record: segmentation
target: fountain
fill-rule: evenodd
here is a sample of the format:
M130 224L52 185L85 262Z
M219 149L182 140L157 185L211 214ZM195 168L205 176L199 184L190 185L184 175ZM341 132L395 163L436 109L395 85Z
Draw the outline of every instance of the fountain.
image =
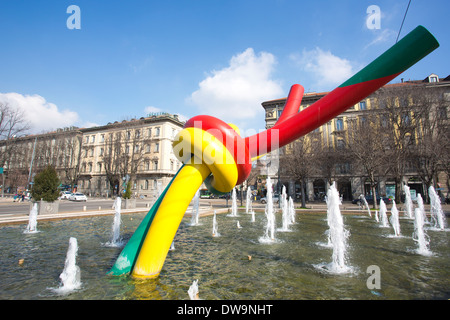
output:
M277 230L280 231L285 232L290 231L289 226L291 223L291 219L289 210L287 197L286 192L286 188L283 184L282 193L282 195L280 201L281 201L282 217L282 227Z
M192 284L189 288L188 293L190 300L199 300L198 282L198 280L194 280Z
M194 226L199 225L199 201L200 193L198 189L197 192L195 194L193 201L193 207L192 209L191 224L189 225Z
M264 236L258 240L262 243L272 243L276 241L275 236L275 215L273 206L272 193L272 185L270 177L268 177L267 180L266 184L267 192L266 198L267 200L265 208L265 213L267 220L267 222Z
M255 222L255 213L252 209L251 214L252 218L251 216L251 222Z
M380 216L381 226L384 227L389 227L386 204L384 203L383 199L380 199Z
M212 235L214 237L219 237L220 235L219 231L218 233L217 225L216 214L216 210L214 210L213 220Z
M443 211L441 206L440 199L433 186L430 186L429 189L430 204L431 206L430 208L431 218L434 224L434 228L441 230L445 230L445 219Z
M333 182L328 191L327 196L327 222L329 227L328 234L328 239L333 249L332 258L332 262L325 267L326 270L332 273L346 273L352 270L346 265L347 239L349 236L349 232L345 229L342 215L339 208L340 202L339 194L335 186L335 182Z
M63 271L60 275L61 283L61 287L52 290L60 294L66 294L71 292L81 287L80 274L80 268L76 264L76 259L78 251L78 246L77 239L73 237L70 237L69 242L69 246L66 257L65 261L65 265Z
M236 188L233 188L232 193L232 201L231 214L228 216L237 217L237 205L236 192Z
M366 199L363 195L360 195L360 199L361 198L368 213L369 217L371 217L371 214L370 209L368 203Z
M405 206L406 216L411 219L413 219L413 205L409 186L405 185L404 184L405 200Z
M252 196L251 189L252 188L248 187L246 197L246 212L247 214L251 213L252 209Z
M26 230L25 229L24 233L35 233L39 232L37 229L37 221L38 207L38 203L34 203L31 210L30 209L29 217L29 221Z
M395 237L399 237L401 233L400 231L399 214L398 210L396 206L395 201L393 201L393 204L391 210L390 222L394 230L394 235Z
M418 244L412 240L414 222L402 224L402 234L408 236L396 241L380 235L394 233L388 229L377 228L375 222L352 215L343 215L346 229L351 231L351 236L348 240L348 264L356 271L350 274L335 274L313 267L317 264L331 262L332 248L319 248L315 243L326 239L323 231L328 229L325 213L313 212L306 210L297 211L297 225L291 225L291 233L276 233L277 244L260 244L258 240L264 233L263 229L266 223L265 215L256 213L256 223L250 223L251 215L239 218L243 229L236 229L236 219L223 219L217 210L217 221L220 226L220 237L211 237L213 214L204 217L199 226L190 228L190 207L176 236L176 250L169 252L164 274L170 273L171 277L161 277L154 281L137 281L128 277L117 278L103 275L103 271L118 254L117 248L106 248L99 243L110 241L111 216L103 216L75 219L39 221L40 236L24 236L22 232L27 223L12 225L0 225L0 242L4 272L0 272L0 300L46 300L50 299L85 300L178 300L189 299L187 291L193 280L198 279L198 286L202 285L200 298L210 300L263 300L276 298L285 300L318 299L408 300L448 299L448 268L450 253L447 232L435 232L424 226L430 238L431 259L417 253ZM69 236L76 237L79 246L77 264L82 271L82 285L79 289L66 295L59 294L48 287L58 288L68 246ZM381 270L381 296L374 295L365 284L369 276L364 272L369 265L378 265ZM129 213L126 220L122 214L122 230L135 230L143 217L141 213ZM274 297L274 282L278 288ZM410 290L413 285L422 290ZM213 269L220 262L220 270ZM23 264L18 263L18 259L24 259ZM97 270L97 266L103 266L102 270ZM389 270L385 276L382 270Z
M289 200L289 205L288 210L289 212L290 224L295 224L296 217L295 216L295 208L294 203L292 197L290 197Z
M421 212L424 220L424 223L429 223L427 218L424 206L423 199L420 193L419 195L418 193L417 198L418 210L419 208Z
M432 254L430 250L429 249L429 245L430 241L429 238L424 229L424 222L423 213L419 208L415 208L415 216L414 227L413 240L417 242L418 243L418 247L416 251L419 254L428 256Z
M121 215L121 198L117 197L114 202L113 207L115 209L115 213L112 228L112 234L111 241L105 243L105 246L114 247L119 247L123 245L122 239L120 237Z

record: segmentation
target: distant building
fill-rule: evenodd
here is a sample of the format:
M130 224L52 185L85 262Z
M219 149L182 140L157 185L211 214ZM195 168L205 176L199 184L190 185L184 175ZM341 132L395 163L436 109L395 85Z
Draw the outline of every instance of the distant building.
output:
M165 113L156 113L137 119L111 123L101 126L80 129L76 127L58 129L54 132L32 135L0 141L0 152L10 152L3 166L6 174L5 188L6 192L16 192L18 187L25 188L31 183L35 173L48 164L55 166L62 183L61 187L74 189L92 196L108 196L115 195L124 190L127 181L131 180L132 194L137 197L152 197L164 189L181 165L174 155L172 149L172 142L177 133L182 129L184 123L179 120L178 116Z
M346 145L348 137L349 123L353 121L362 121L369 112L377 112L378 108L375 93L356 104L335 118L315 130L314 134L319 135L322 146L337 150L342 148ZM370 189L366 178L362 172L353 166L351 162L346 161L335 164L333 177L337 184L338 189L344 200L350 200L358 198L360 194L370 194ZM403 87L419 86L430 90L434 90L444 102L445 107L438 110L435 116L442 117L447 128L449 124L447 120L450 106L450 76L441 79L435 74L431 74L423 80L406 81L402 78L401 83L389 84L383 87L392 89L393 94ZM313 175L307 179L306 195L309 201L322 199L329 186L329 181L320 175ZM265 110L266 128L273 127L282 113L287 97L263 102L262 106ZM290 195L299 199L300 191L299 181L293 181L292 177L283 176L282 171L269 173L275 184L275 190L281 190L281 186L276 186L278 180L281 185L286 185ZM412 167L407 168L403 183L409 185L414 192L423 194L426 187ZM443 164L434 181L444 195L448 195L448 158L442 159ZM377 189L379 195L393 196L396 185L390 176L380 177ZM325 96L329 92L314 93L304 93L299 112ZM270 162L270 157L278 157L277 151L271 153L267 161ZM416 137L417 144L421 137ZM420 136L420 131L415 134Z

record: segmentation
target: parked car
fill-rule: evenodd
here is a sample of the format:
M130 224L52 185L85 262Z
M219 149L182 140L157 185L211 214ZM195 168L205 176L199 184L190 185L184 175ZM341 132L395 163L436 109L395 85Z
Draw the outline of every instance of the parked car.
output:
M214 195L211 193L204 193L206 194L201 194L200 197L202 199L214 199Z
M61 192L60 199L62 200L66 199L67 201L72 193L69 191L63 191L65 192Z
M380 199L382 199L385 204L392 204L392 199L387 197L384 197L380 198L378 195L376 199L378 205L380 203ZM368 204L373 204L374 200L372 195L366 195L365 198ZM360 202L363 200L360 198L355 198L357 199L353 199L352 202L353 204L357 204L360 205Z
M69 196L69 200L74 201L87 201L87 197L82 193L77 193L79 192L75 193L74 193Z
M272 197L272 201L273 203L277 203L278 204L280 200L279 201L279 196L277 195L273 195ZM264 197L260 199L260 202L263 204L267 203L267 199L268 198Z

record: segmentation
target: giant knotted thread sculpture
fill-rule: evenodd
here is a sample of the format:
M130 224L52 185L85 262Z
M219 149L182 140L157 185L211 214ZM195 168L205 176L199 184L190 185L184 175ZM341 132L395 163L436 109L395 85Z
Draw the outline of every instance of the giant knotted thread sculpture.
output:
M126 245L108 274L117 275L131 274L137 278L153 278L159 275L180 223L189 204L203 181L208 189L215 194L227 193L246 180L250 173L252 159L288 144L329 121L366 97L393 79L437 48L439 44L429 31L419 26L363 69L318 101L299 112L302 97L304 92L303 87L297 84L292 86L282 113L274 127L249 137L242 138L236 128L216 118L205 115L196 116L187 121L182 131L178 134L173 143L174 153L183 165L157 200Z

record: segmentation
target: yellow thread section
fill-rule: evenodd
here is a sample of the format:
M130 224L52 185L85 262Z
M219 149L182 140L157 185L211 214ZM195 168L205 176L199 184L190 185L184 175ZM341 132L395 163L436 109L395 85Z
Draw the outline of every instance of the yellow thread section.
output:
M142 246L134 267L132 274L133 277L146 279L157 277L161 270L170 247L178 228L189 204L202 183L210 173L209 168L203 164L186 164L178 174L166 194L152 222Z

